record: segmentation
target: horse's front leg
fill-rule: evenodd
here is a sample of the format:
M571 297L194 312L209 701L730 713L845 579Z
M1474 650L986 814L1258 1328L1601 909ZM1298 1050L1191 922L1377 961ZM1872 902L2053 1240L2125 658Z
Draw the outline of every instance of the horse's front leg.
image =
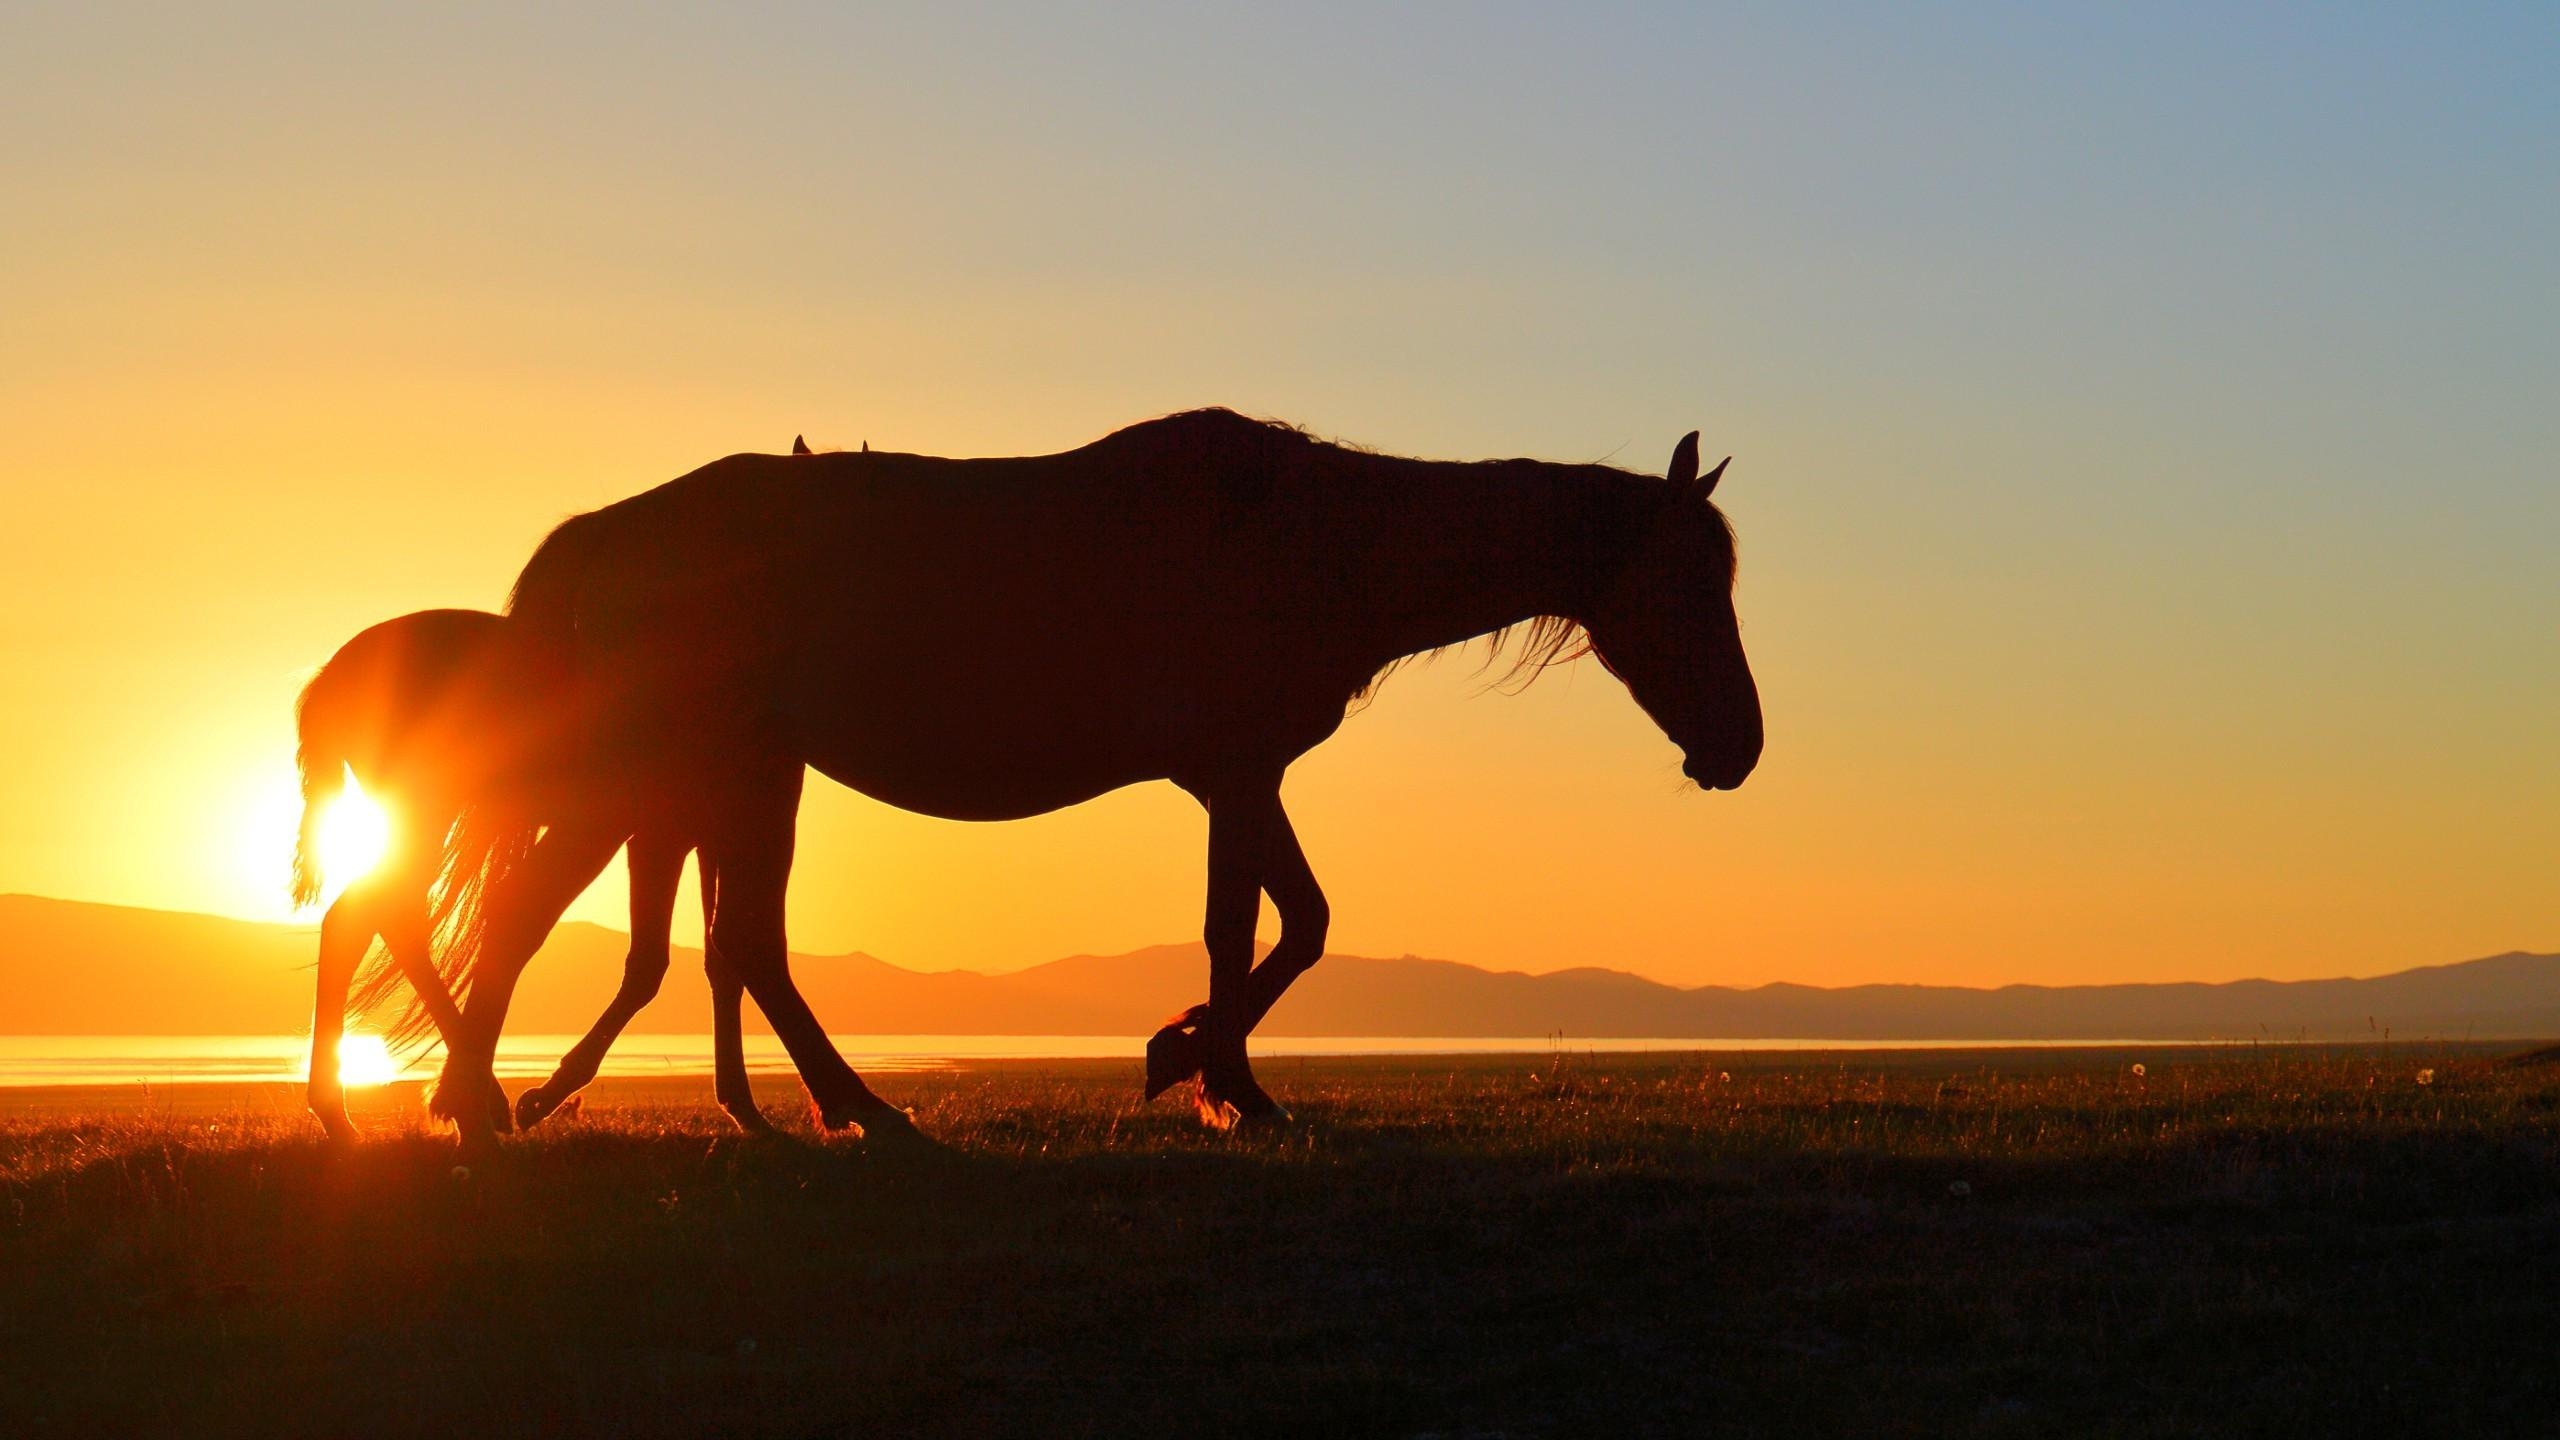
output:
M560 1109L594 1079L604 1058L629 1022L656 997L669 967L672 914L688 845L660 836L641 833L630 840L627 863L630 898L630 945L618 991L591 1028L561 1061L547 1081L524 1092L516 1101L514 1117L519 1127L530 1128Z
M1270 1002L1256 999L1252 942L1265 876L1279 858L1297 849L1279 798L1279 774L1275 773L1210 789L1205 795L1210 821L1207 898L1203 933L1210 960L1210 997L1195 1030L1200 1079L1197 1100L1204 1122L1218 1127L1286 1120L1288 1113L1259 1086L1251 1071L1245 1042Z
M1150 1040L1147 1051L1146 1095L1151 1098L1177 1083L1206 1075L1214 1033L1227 1048L1222 1067L1260 1099L1237 1107L1240 1117L1284 1119L1287 1111L1261 1092L1243 1053L1243 1038L1256 1028L1292 982L1322 958L1329 928L1329 904L1314 876L1274 787L1262 821L1260 889L1271 896L1282 926L1278 941L1244 982L1233 1025L1212 1032L1213 1004L1198 1005L1178 1016Z
M551 825L520 866L495 880L485 900L487 917L458 1034L448 1040L448 1054L429 1109L454 1124L465 1145L484 1144L512 1123L503 1092L494 1075L494 1053L518 977L567 907L600 873L629 835L627 830L588 821Z

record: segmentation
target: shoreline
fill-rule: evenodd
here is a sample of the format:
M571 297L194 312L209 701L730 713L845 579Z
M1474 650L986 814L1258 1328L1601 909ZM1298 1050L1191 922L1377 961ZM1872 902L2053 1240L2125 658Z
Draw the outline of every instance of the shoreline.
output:
M1655 1073L1707 1067L1744 1074L1811 1070L1892 1076L1986 1074L2025 1076L2125 1069L2138 1063L2162 1073L2179 1064L2411 1057L2453 1062L2489 1060L2531 1052L2543 1042L2413 1039L2357 1042L2287 1041L1814 1045L1795 1049L1669 1048L1617 1050L1598 1043L1480 1051L1303 1052L1258 1055L1259 1070L1271 1084L1299 1077L1375 1078L1400 1072L1418 1079L1553 1066L1601 1065L1613 1072ZM114 1117L300 1117L306 1113L302 1080L215 1078L0 1085L0 1123ZM980 1080L1043 1077L1084 1084L1105 1084L1126 1077L1135 1098L1139 1058L1132 1056L951 1056L929 1064L874 1068L890 1091L917 1082L939 1090ZM601 1076L582 1091L588 1102L606 1109L712 1105L708 1067ZM346 1090L350 1111L360 1123L426 1123L424 1098L431 1076L421 1074ZM756 1071L751 1078L760 1101L791 1107L803 1100L796 1073L786 1067ZM507 1074L511 1092L529 1077Z

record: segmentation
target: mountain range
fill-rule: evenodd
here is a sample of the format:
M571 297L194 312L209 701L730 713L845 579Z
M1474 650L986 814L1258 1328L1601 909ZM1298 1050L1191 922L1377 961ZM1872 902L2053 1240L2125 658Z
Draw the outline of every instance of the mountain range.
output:
M2374 977L2295 981L1976 988L1919 985L1675 987L1616 970L1584 967L1534 975L1437 960L1332 955L1302 979L1260 1028L1272 1035L1534 1036L1872 1040L2353 1039L2377 1036L2501 1039L2560 1035L2560 956L2514 953ZM244 1034L300 1031L309 1020L316 924L274 924L20 895L0 895L0 1034ZM910 971L865 954L792 956L794 980L830 1030L850 1034L1142 1035L1206 993L1205 954L1196 942L1108 956L1079 955L1006 973ZM509 1025L517 1033L583 1032L616 988L627 937L601 926L563 924L520 982ZM698 951L681 948L659 998L631 1028L644 1033L703 1033L710 1022Z

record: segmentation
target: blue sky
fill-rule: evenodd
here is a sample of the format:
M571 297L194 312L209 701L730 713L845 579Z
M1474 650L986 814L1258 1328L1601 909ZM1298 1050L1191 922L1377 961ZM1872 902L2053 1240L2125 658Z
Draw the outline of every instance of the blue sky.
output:
M1601 676L1480 702L1452 666L1415 676L1302 770L1301 827L1334 847L1341 946L1536 967L1602 957L1682 980L2099 978L2361 971L2560 940L2548 877L2560 849L2560 485L2560 246L2560 13L2541 7L1462 7L443 8L387 11L15 7L0 22L0 165L11 195L0 284L6 667L51 703L11 721L0 887L260 913L228 815L270 791L293 678L364 622L417 604L488 604L548 524L731 451L811 440L965 454L1057 449L1149 413L1220 402L1400 452L1659 462L1687 428L1739 456L1726 495L1744 540L1743 615L1770 709L1770 763L1738 797L1667 797L1664 745ZM1135 796L1003 834L945 834L838 794L812 799L806 870L851 876L902 863L1045 876L1006 917L956 925L921 878L795 889L795 935L917 963L998 964L1177 937L1195 922L1197 820L1178 799ZM1534 869L1585 906L1490 915L1455 873ZM1487 766L1519 772L1533 799L1503 812L1480 795ZM1373 812L1386 775L1441 831ZM1452 838L1470 817L1519 829L1514 846Z

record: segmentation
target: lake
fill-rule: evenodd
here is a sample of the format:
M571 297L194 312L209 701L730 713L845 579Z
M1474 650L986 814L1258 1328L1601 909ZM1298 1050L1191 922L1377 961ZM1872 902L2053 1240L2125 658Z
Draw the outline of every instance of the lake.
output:
M308 1036L272 1034L213 1036L0 1036L0 1087L228 1082L302 1082L306 1073ZM1482 1037L1347 1036L1343 1037L1255 1036L1250 1047L1256 1056L1608 1053L1677 1051L1726 1052L2100 1047L2154 1043L2134 1040L1895 1040L1561 1037L1551 1035ZM892 1072L940 1068L959 1061L998 1059L1127 1059L1135 1063L1143 1054L1146 1036L930 1035L844 1035L830 1037L849 1062L863 1071ZM625 1034L601 1068L605 1077L662 1077L710 1073L713 1043L707 1034ZM495 1068L504 1079L542 1079L579 1036L528 1032L502 1040ZM745 1036L746 1060L751 1073L789 1073L792 1065L776 1036ZM441 1061L432 1050L397 1078L431 1078Z

